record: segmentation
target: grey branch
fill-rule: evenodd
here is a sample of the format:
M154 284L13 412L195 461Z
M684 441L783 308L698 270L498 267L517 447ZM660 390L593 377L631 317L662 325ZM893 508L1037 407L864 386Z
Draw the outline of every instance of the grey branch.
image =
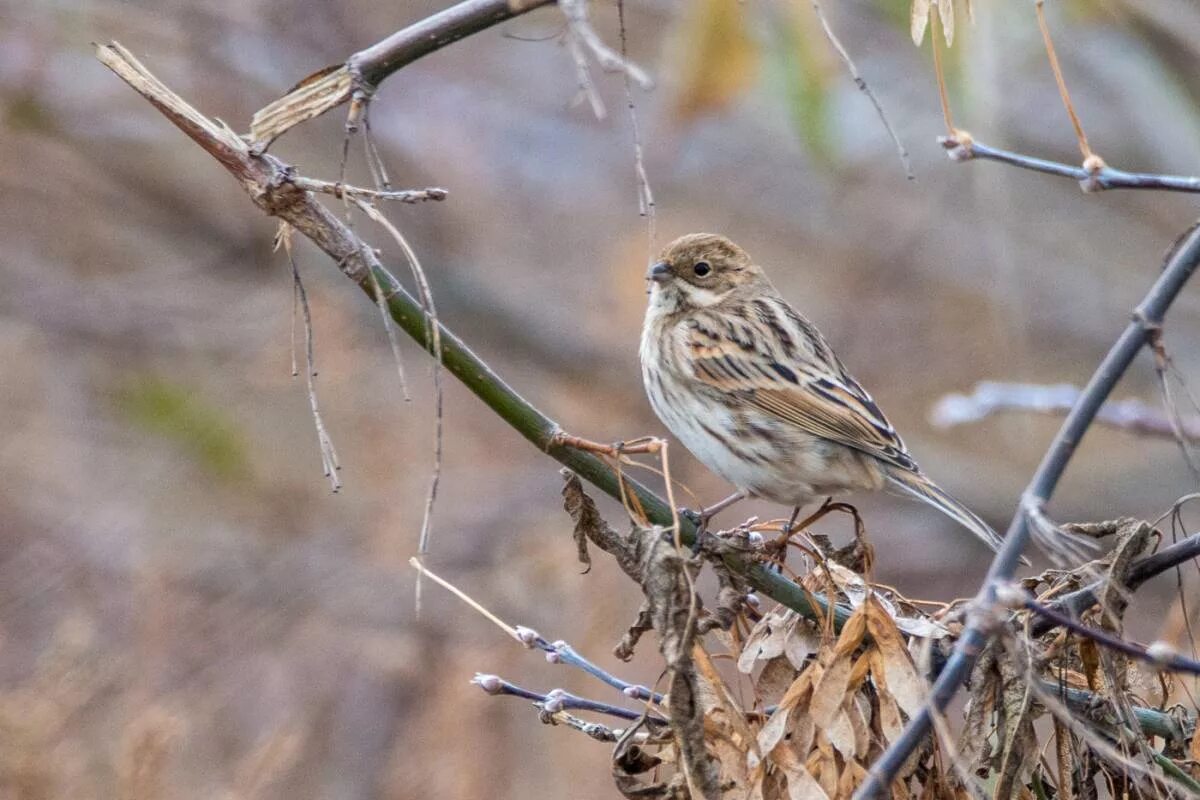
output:
M248 139L260 153L276 138L290 128L355 98L351 111L352 118L361 117L365 101L382 81L401 68L460 39L552 2L552 0L465 0L447 9L423 19L350 56L343 64L334 65L311 75L287 93L254 114Z
M1176 244L1168 257L1163 271L1133 313L1132 320L1100 364L1061 427L1023 495L1040 508L1048 502L1079 443L1117 383L1154 331L1160 328L1167 311L1200 263L1200 227L1193 226ZM855 794L856 800L881 797L888 791L894 777L931 729L934 714L941 714L969 675L978 655L994 634L988 613L975 614L957 642L952 654L933 687L928 703L909 723L871 768L866 779ZM1009 527L1002 547L995 557L975 602L982 609L994 609L996 605L996 587L1010 580L1030 536L1029 518L1019 509Z
M1086 166L1075 166L992 147L974 140L961 130L958 136L939 137L938 141L947 151L948 158L955 161L991 160L1042 173L1073 178L1078 181L1082 190L1089 193L1113 189L1145 189L1193 193L1200 192L1200 177L1128 172L1109 167L1097 158Z
M951 393L939 399L929 413L931 423L939 427L949 427L976 422L1001 412L1029 412L1062 416L1067 414L1079 400L1082 391L1072 384L1043 385L986 381L977 384L970 394ZM1146 436L1174 439L1176 434L1170 419L1162 410L1138 398L1105 402L1096 413L1095 423ZM1200 442L1200 418L1188 417L1181 420L1181 429L1186 439Z
M544 694L521 687L494 675L477 673L470 683L479 686L486 694L515 696L533 701L539 708L549 713L553 713L564 710L580 710L606 714L621 719L636 721L642 719L644 715L642 711L636 711L574 695L561 689L554 689ZM660 725L665 725L667 720L651 715L649 720Z

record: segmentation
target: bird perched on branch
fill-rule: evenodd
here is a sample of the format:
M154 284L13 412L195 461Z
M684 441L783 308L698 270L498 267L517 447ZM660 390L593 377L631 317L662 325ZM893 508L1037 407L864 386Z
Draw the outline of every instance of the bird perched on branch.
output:
M848 372L816 327L783 298L745 251L728 239L715 234L700 233L683 236L666 247L647 273L650 297L640 347L644 385L657 416L700 461L739 490L737 494L701 512L703 521L744 496L753 496L794 507L790 528L801 507L819 498L855 490L896 489L932 505L997 550L1002 539L991 527L925 476L873 399Z

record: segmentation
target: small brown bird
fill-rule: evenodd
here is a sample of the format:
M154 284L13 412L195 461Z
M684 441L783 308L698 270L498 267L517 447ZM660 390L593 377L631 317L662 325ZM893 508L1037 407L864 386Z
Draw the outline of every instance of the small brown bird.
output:
M650 297L639 350L645 387L658 418L700 461L739 490L736 495L703 511L705 519L743 496L759 497L797 509L821 497L857 490L898 489L937 508L997 550L1002 540L993 529L925 476L873 399L851 376L813 324L792 308L743 249L720 235L700 233L683 236L665 248L647 273Z

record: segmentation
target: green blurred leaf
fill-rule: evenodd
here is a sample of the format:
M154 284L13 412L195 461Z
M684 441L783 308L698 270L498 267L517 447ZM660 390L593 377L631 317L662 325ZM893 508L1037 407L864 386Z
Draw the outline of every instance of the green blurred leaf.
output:
M233 480L247 476L250 472L243 434L217 407L210 405L194 391L157 376L140 376L129 381L117 392L117 406L128 422L136 428L165 438L183 447L197 463L216 477Z
M795 128L804 145L817 161L825 165L832 165L836 160L837 153L830 135L829 86L831 75L831 50L812 9L804 0L795 0L777 8L775 24L770 26L773 36L770 51L773 76L785 98Z
M10 130L45 134L55 133L57 129L53 118L37 94L31 91L23 91L9 97L4 105L4 122Z

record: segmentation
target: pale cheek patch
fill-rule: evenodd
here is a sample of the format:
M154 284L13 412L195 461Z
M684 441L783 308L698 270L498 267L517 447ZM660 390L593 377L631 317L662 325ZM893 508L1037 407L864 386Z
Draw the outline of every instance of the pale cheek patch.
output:
M682 281L678 281L678 288L687 298L690 304L696 307L708 307L717 304L727 296L731 290L718 292L702 287L695 286Z

